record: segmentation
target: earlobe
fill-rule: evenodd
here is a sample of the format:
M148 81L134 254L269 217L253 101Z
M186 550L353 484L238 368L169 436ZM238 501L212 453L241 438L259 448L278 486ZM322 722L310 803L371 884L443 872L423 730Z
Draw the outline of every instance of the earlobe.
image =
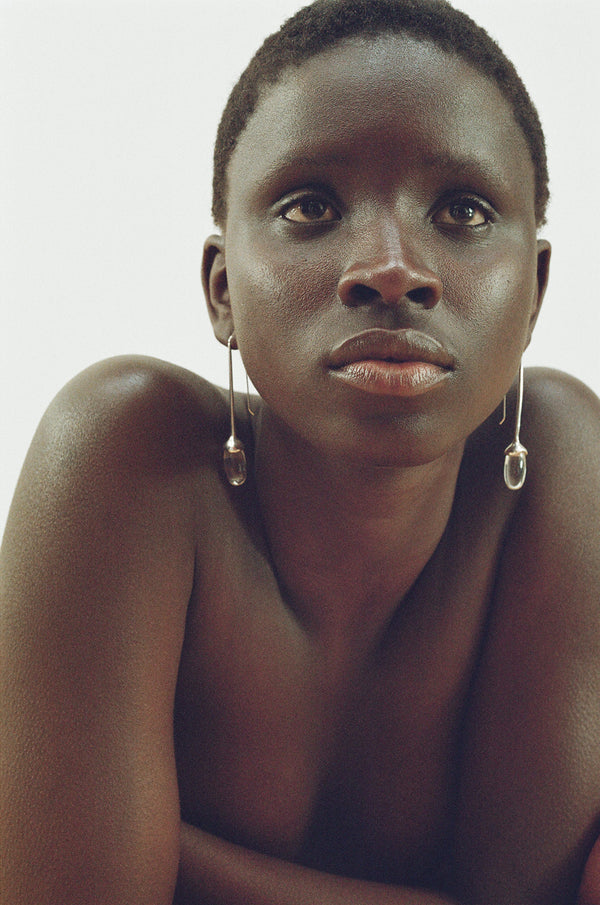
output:
M537 289L533 307L531 313L529 325L529 332L527 344L529 344L534 327L538 317L548 283L551 252L551 245L546 239L540 239L537 243Z
M225 247L223 237L215 234L208 237L204 244L202 263L202 282L208 311L216 338L225 345L230 335L234 332L227 278L225 258Z

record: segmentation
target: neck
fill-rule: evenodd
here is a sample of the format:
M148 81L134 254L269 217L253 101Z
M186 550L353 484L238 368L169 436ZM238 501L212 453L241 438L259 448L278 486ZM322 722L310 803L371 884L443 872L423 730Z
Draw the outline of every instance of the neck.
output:
M329 458L294 436L290 436L265 410L257 422L255 464L259 500L272 557L287 602L309 628L328 635L358 631L364 634L365 620L372 619L374 626L388 620L435 551L449 520L463 449L462 444L433 462L408 468L383 467Z

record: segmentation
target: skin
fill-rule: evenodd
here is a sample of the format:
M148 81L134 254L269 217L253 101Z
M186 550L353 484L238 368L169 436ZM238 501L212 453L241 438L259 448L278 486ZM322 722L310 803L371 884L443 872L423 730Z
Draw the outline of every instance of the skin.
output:
M205 243L204 282L215 333L223 344L232 333L260 395L252 420L239 402L236 422L251 464L247 484L234 489L225 482L220 459L229 428L225 393L174 366L145 359L106 362L77 377L55 401L37 433L19 484L2 550L4 665L2 779L3 887L10 902L203 903L230 905L461 903L599 904L600 730L599 530L600 404L586 388L556 371L527 372L523 421L530 468L524 490L511 494L501 481L503 451L512 439L515 373L537 316L548 274L549 246L535 237L532 165L522 136L497 88L466 65L424 42L389 37L345 43L290 72L263 97L231 159L225 232ZM369 328L418 329L444 344L455 362L447 378L419 396L367 393L326 366L335 344ZM498 406L507 391L509 420L498 426Z

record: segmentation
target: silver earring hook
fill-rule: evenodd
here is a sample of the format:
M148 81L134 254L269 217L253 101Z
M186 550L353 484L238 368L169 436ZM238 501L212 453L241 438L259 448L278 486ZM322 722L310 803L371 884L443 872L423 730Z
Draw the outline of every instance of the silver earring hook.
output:
M250 415L254 416L255 414L251 407L250 402L249 379L246 371L246 393L247 409Z

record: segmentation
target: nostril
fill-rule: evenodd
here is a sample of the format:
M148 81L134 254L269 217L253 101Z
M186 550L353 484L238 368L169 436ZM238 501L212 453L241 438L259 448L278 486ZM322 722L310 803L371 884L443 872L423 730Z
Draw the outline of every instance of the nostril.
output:
M346 297L346 304L353 305L358 305L372 303L379 301L383 301L387 304L382 298L381 294L374 288L362 283L355 283L348 291ZM424 286L409 290L404 297L417 304L426 307L435 302L435 293L431 287ZM401 298L395 298L394 301L399 302Z
M406 297L415 303L424 306L428 305L434 301L434 293L430 286L422 286L406 292Z
M430 271L423 268L417 271L401 263L388 263L375 267L357 265L348 269L342 276L338 284L338 295L343 304L347 306L375 305L394 306L408 301L425 308L434 307L441 296L442 289L440 280Z
M362 283L357 283L352 286L348 294L350 303L359 304L369 303L375 300L380 296L377 290Z

